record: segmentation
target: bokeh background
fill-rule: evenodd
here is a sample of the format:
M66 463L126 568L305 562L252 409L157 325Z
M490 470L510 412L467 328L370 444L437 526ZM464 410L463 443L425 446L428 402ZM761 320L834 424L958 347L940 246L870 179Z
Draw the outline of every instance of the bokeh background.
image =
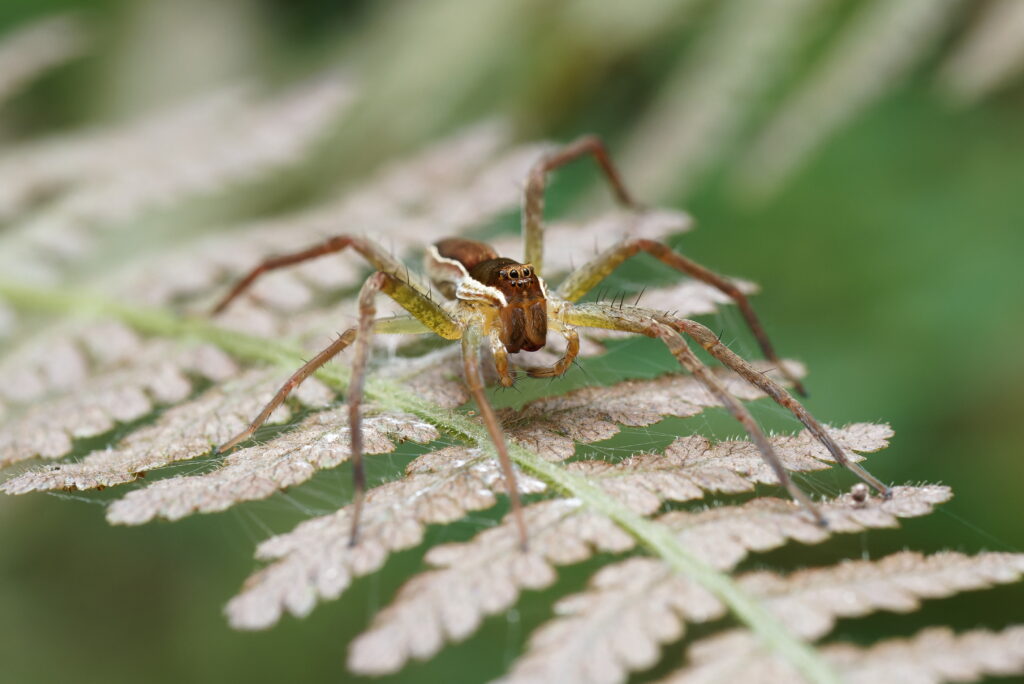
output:
M568 140L586 131L604 135L635 193L647 202L686 208L699 226L675 244L715 269L761 283L757 307L780 351L809 365L810 409L827 422L887 421L897 429L893 446L870 461L882 480L950 483L957 497L940 512L893 532L875 532L809 549L794 547L753 559L748 566L791 567L847 556L882 555L898 548L1024 551L1024 353L1024 4L1013 0L776 0L569 2L202 0L1 0L0 33L55 13L73 12L86 37L74 58L20 89L0 111L0 152L28 141L126 120L237 79L283 84L325 69L341 69L359 82L359 99L311 154L274 178L202 209L203 227L284 210L337 194L379 165L485 117L507 119L519 138ZM0 500L0 680L14 682L346 681L344 647L420 562L422 549L406 552L304 621L289 619L267 634L230 632L219 610L253 568L254 543L304 517L301 491L221 515L129 529L107 527L99 499L54 495ZM582 585L599 560L566 571L552 590L528 594L515 611L492 619L475 638L385 681L479 681L499 675L558 596ZM884 615L840 624L839 636L865 642L940 621L962 628L1003 625L1024 620L1024 589L1012 586L936 603L911 616ZM616 373L654 373L672 366L657 350L639 341L622 343L568 382L599 381ZM558 176L550 202L553 216L607 201L594 170L583 164ZM641 260L615 282L624 292L671 278L665 270ZM720 415L658 426L660 432L693 429L724 438L739 431ZM711 319L736 348L750 355L755 349L733 312ZM432 533L432 541L469 536L498 513ZM823 494L850 486L842 474L824 474L803 482ZM312 494L345 490L347 473L338 471L311 482ZM792 430L794 424L766 405L757 414L767 427ZM670 647L660 667L635 679L646 680L680 661L679 648ZM380 459L381 474L399 466L415 449Z

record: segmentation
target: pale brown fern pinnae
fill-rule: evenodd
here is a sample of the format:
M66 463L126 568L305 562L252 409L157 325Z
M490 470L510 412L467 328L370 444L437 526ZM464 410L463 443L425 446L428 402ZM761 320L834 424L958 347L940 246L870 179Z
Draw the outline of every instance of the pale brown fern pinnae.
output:
M915 612L923 602L1021 580L1021 554L904 551L874 559L835 559L801 570L752 569L749 562L763 552L899 526L901 520L927 515L952 497L950 488L932 483L894 486L889 497L846 492L817 474L846 459L855 464L888 446L894 430L882 423L860 423L763 436L765 442L677 433L721 407L787 396L778 385L799 385L806 368L790 360L683 373L548 388L496 411L516 472L512 491L486 426L473 408L456 348L374 339L360 430L346 401L352 376L347 359L322 367L268 416L268 429L226 454L214 450L247 427L291 373L363 314L355 294L367 271L351 254L334 254L268 275L215 321L206 313L229 284L265 258L345 232L373 236L403 268L444 235L492 236L519 207L530 170L556 146L515 141L509 125L493 120L460 130L287 214L215 228L157 235L151 243L126 246L123 263L111 268L102 253L141 220L167 209L250 186L300 163L361 96L355 79L328 74L273 92L240 85L132 123L9 148L0 169L0 466L5 494L101 491L109 524L136 525L222 511L277 496L351 460L354 443L371 459L414 443L417 456L367 490L360 514L356 501L337 502L256 546L257 569L226 604L226 621L237 630L267 629L340 597L361 578L389 570L397 552L415 550L421 564L347 647L347 667L356 674L388 674L476 635L489 617L508 613L531 592L553 587L568 565L591 578L557 597L505 674L507 681L620 682L686 651L684 662L667 681L945 681L1024 672L1022 628L955 633L941 626L864 647L826 641L839 623L878 612ZM627 236L649 245L691 229L692 219L681 210L629 208L555 221L546 231L552 288L567 273ZM718 287L691 280L618 297L602 311L642 312L657 330L712 312L758 290L756 284L730 277ZM778 157L769 136L753 147L750 164L791 169L819 138L883 85L867 79L806 135L793 157ZM694 152L692 178L702 173L713 149L742 122L709 116L722 103L708 101L687 115L707 127L668 146ZM865 56L864 32L892 15L909 24L925 10L917 2L865 13L823 69L842 70ZM760 44L773 61L785 62L789 35L809 19L808 2L789 2ZM703 85L711 92L719 79L756 98L761 65L744 52ZM718 18L718 36L701 50L713 62L754 28L733 5ZM581 361L624 359L623 331L594 329L581 334ZM79 37L56 25L63 42L15 67L18 75L77 54ZM785 472L797 473L819 493L803 505L773 495ZM555 338L545 350L513 361L527 371L546 367L569 352L573 342ZM879 58L907 66L921 52L895 42L894 27ZM957 4L948 1L913 38L928 44ZM502 254L520 259L522 240L505 232L491 241ZM725 342L691 329L706 351L730 363ZM970 54L948 68L953 88L971 71ZM797 105L785 105L775 128L798 126ZM671 94L652 111L653 124L677 111ZM518 509L502 509L518 492L527 547L517 535ZM646 168L652 187L665 186L670 168ZM628 144L634 164L650 141L640 134ZM825 97L812 81L796 100ZM651 436L654 449L630 439L634 431ZM765 450L777 454L783 473L764 461ZM456 522L466 534L440 542ZM680 84L697 77L681 67ZM657 29L636 24L637 36Z

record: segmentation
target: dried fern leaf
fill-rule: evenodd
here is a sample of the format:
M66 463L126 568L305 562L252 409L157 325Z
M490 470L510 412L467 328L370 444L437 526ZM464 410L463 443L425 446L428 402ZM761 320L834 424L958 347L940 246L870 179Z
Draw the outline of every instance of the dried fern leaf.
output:
M685 623L709 622L725 614L725 608L704 589L654 558L634 558L604 567L594 575L586 592L566 597L555 605L556 618L536 630L508 678L512 681L575 681L618 682L627 680L629 672L650 667L656 662L663 645L682 638ZM860 506L848 496L819 505L830 526L824 530L791 502L761 498L744 505L711 509L702 513L666 514L659 518L676 531L682 543L721 569L731 569L752 551L765 551L782 546L790 539L809 545L823 542L835 532L852 532L895 525L895 518L925 515L948 497L948 490L941 487L897 487L892 501L871 500ZM962 589L972 580L981 584L997 577L1008 583L1020 561L998 557L976 561L963 557L951 561L941 560L936 564L953 566L935 578L931 589L958 581ZM900 582L900 559L881 567L872 566L858 575L856 568L843 575L840 566L810 571L818 580L834 570L851 584L866 585L871 571L894 583ZM801 594L805 576L798 573L786 580L785 588L804 602L799 605L810 612L820 597ZM757 573L739 584L757 598L770 598L770 582ZM818 625L853 607L843 601L850 593L836 597L832 613L825 612ZM796 604L770 601L765 604L783 617L797 613ZM931 563L911 554L905 557L919 576L927 575L922 566ZM887 606L856 602L863 610ZM822 581L806 589L809 593L828 583ZM878 600L892 599L895 590L891 589ZM928 595L929 588L922 585L917 595ZM816 607L823 612L829 604Z
M23 473L4 482L1 489L9 494L21 494L33 491L56 489L87 489L111 486L135 480L139 474L176 462L193 459L206 454L216 445L222 443L242 430L262 407L280 383L279 371L260 369L245 372L237 378L214 387L192 401L181 403L163 412L152 425L143 427L129 434L115 447L95 451L79 462L62 464ZM303 396L310 405L319 406L334 395L314 381ZM288 409L283 407L271 417L275 421L287 420Z
M951 681L958 682L979 680L986 675L1006 677L1024 675L1024 626L1011 626L1000 632L975 630L957 635L950 629L939 627L923 630L909 639L892 639L865 648L852 645L831 645L822 649L825 657L832 661L852 684L870 684L888 679L908 684L932 684Z
M13 348L0 361L0 401L16 404L26 404L39 401L55 394L77 391L95 370L110 372L130 360L144 354L142 340L131 328L112 321L94 322L52 326L43 334L32 336Z
M503 413L510 437L550 460L562 460L573 455L575 442L590 443L608 439L619 432L619 426L642 427L651 425L668 416L687 417L699 414L704 408L721 405L699 381L690 376L669 374L652 380L627 381L606 387L586 388L555 397L540 399L528 404L520 411ZM714 371L728 391L743 400L757 399L765 395L730 371L718 367ZM784 381L777 369L762 361L757 367L777 380ZM803 368L798 364L786 362L798 377L803 374Z
M701 436L678 437L662 454L638 454L618 463L602 461L581 461L569 464L568 469L595 481L607 492L637 511L650 514L655 512L663 501L686 501L703 497L705 492L738 493L752 491L756 483L779 484L776 475L766 463L754 444L746 440L713 442ZM797 435L775 437L772 441L780 460L789 471L810 472L829 468L834 462L827 450L805 429ZM857 424L829 431L851 460L863 460L856 452L869 453L885 448L893 432L887 425Z
M792 501L767 497L758 498L736 507L713 508L698 512L672 511L659 517L658 521L667 526L686 547L717 569L732 568L752 551L760 551L780 547L790 540L806 544L822 543L833 533L854 533L869 529L898 527L898 518L917 517L930 513L935 506L949 500L952 495L948 487L935 485L893 487L893 497L888 502L871 499L860 506L852 494L844 495L819 507L829 523L828 529L823 528L805 515L794 515L802 510Z
M25 85L50 69L81 55L87 46L87 32L75 15L60 15L48 17L18 28L0 39L0 104L8 99Z
M310 144L352 99L352 87L342 79L322 77L300 85L266 103L245 108L228 120L217 118L211 126L193 128L188 135L149 136L134 156L121 157L119 164L91 176L29 220L22 222L12 236L16 250L2 264L11 266L13 273L24 273L27 267L35 274L50 272L53 278L70 261L78 261L92 255L100 232L123 228L143 213L195 197L218 193L228 186L249 182L300 159ZM19 258L28 260L28 264L18 264Z
M445 568L421 574L406 582L390 605L377 614L372 627L351 643L348 664L352 671L365 674L380 674L397 671L409 658L428 659L450 641L460 641L476 631L485 616L503 611L515 603L523 588L541 589L553 583L556 577L553 565L580 562L596 552L622 552L633 548L635 541L608 518L582 507L579 501L556 499L530 505L523 510L530 541L529 551L522 552L509 520L476 536L470 543L434 546L425 557L430 564Z
M501 612L516 601L521 589L546 587L555 580L554 566L578 562L589 558L593 551L623 551L633 547L633 539L621 536L621 530L572 500L543 502L526 507L530 549L524 554L518 548L510 519L466 543L436 547L426 554L428 563L441 567L410 580L386 609L379 613L370 629L353 642L350 649L349 667L359 673L378 673L396 671L410 658L424 659L433 655L448 641L463 640L477 628L485 615ZM732 514L732 522L747 524L746 536L733 536L731 544L747 544L746 548L764 549L782 545L788 537L810 542L811 538L795 532L805 526L821 529L793 504L786 504L789 521L784 521L781 509L773 516L764 516L758 508L730 507L716 510L721 514ZM873 502L866 506L899 510L921 515L932 506L914 507L907 503L923 493L902 487L891 502ZM870 526L892 526L896 518L889 513L862 515L863 525L842 524L834 531L850 531ZM700 532L699 521L690 520L693 525L681 525L679 519L663 515L689 548ZM826 516L834 509L837 517L852 504L847 498L823 506ZM713 519L708 527L708 537L716 536L722 529ZM815 541L823 541L832 530L821 532ZM713 548L714 540L709 540L704 548ZM633 497L625 498L627 504L637 502ZM637 473L636 480L644 480L645 474ZM599 530L611 536L599 537Z
M432 147L412 159L387 168L337 202L273 220L244 225L135 266L110 286L119 292L128 287L140 300L155 306L200 297L207 303L220 285L243 274L265 258L322 241L325 237L345 232L361 233L372 224L374 239L403 256L446 234L455 234L477 226L518 206L521 177L544 148L527 144L502 153L491 149L500 146L504 136L498 126L485 126ZM256 306L273 319L271 323L279 333L290 313L307 307L317 294L357 286L365 276L369 265L351 252L323 256L293 269L272 273L259 280L239 305ZM259 329L243 328L237 324L238 304L222 319L227 326L266 335L267 325Z
M830 632L839 618L859 617L880 610L905 613L918 609L921 600L947 597L966 591L988 588L995 585L1019 581L1024 573L1024 554L1002 553L983 553L973 556L955 552L943 552L928 556L916 552L904 551L873 561L861 560L845 561L831 567L802 570L783 577L767 572L750 573L740 578L742 587L765 600L768 608L796 633L807 639L818 639Z
M142 524L158 517L173 520L192 514L222 511L240 502L264 499L284 489L306 482L319 470L334 467L349 459L351 434L347 424L347 406L311 415L294 429L266 444L239 450L227 456L220 467L210 473L166 479L130 493L109 507L106 519L113 524ZM430 442L440 437L435 427L411 415L391 412L364 417L363 425L364 453L369 455L392 452L400 441Z
M126 495L108 509L108 520L113 523L142 524L156 517L175 519L194 513L222 511L236 503L261 499L310 479L318 470L334 467L349 459L350 439L346 406L310 416L295 428L266 443L232 452L218 469L204 474L166 479ZM512 437L526 433L539 444L559 439L550 431L559 418L562 425L574 424L579 441L595 441L619 430L611 420L633 425L648 425L663 419L658 410L674 414L679 399L665 387L696 382L689 376L670 376L658 380L631 382L605 388L597 403L603 409L567 410L577 400L561 396L562 412L549 405L552 400L539 400L526 411L525 426L510 433ZM364 454L390 453L395 447L394 441L409 440L425 444L440 437L435 427L409 414L386 412L364 418ZM104 487L116 483L119 478L109 469L112 461L129 466L120 481L131 481L140 466L137 458L127 459L108 450L79 464L45 470L45 481L67 487L72 480L77 488L98 480L95 466L99 466ZM627 466L602 473L585 471L582 463L569 468L600 482L614 481L619 488L650 486L659 474ZM659 473L667 492L672 492L672 482L710 481L712 476L699 473L720 468L702 463L695 468ZM41 478L28 472L8 484L12 491L22 491L27 480L39 488ZM630 399L630 413L617 406L611 396L617 393ZM554 460L564 455L561 450L544 449L538 453ZM804 437L795 448L804 449L811 441ZM757 458L755 450L747 449L748 460ZM685 415L695 414L703 408L695 405ZM147 469L160 465L151 456ZM174 452L180 456L193 457L192 452ZM645 475L643 484L633 475ZM704 460L714 461L714 452ZM752 472L753 468L745 464L741 467ZM767 482L772 477L759 474ZM723 372L727 380L733 374ZM574 449L571 439L567 448ZM365 413L373 414L372 406Z
M55 459L65 456L72 450L75 439L97 436L112 430L118 423L125 423L144 417L160 406L179 404L191 394L195 379L200 378L215 382L223 381L237 372L237 365L217 348L208 346L178 348L173 343L158 340L147 342L129 364L122 367L115 366L105 373L77 382L76 349L67 347L60 362L53 358L45 370L52 382L55 374L65 373L60 381L72 386L53 399L33 402L27 409L13 413L4 423L0 436L0 467L33 458ZM27 383L21 385L23 391L33 378L29 377ZM132 468L134 472L146 468Z
M928 628L907 639L899 638L886 640L868 647L837 643L824 646L819 650L844 681L853 684L874 684L878 682L898 682L902 684L930 684L975 681L987 675L1007 677L1024 674L1024 626L1011 626L1000 632L976 630L958 634L945 627ZM745 632L729 632L694 644L689 650L690 665L660 681L675 684L695 684L728 681L740 681L755 684L787 684L801 680L800 676L784 663L759 648L755 639Z
M495 502L495 492L503 491L504 479L494 458L463 447L452 447L420 457L407 468L407 478L370 489L366 497L357 545L351 546L351 506L347 506L336 513L302 523L292 532L274 537L262 543L257 551L257 558L274 563L249 578L240 594L229 602L225 610L233 627L244 629L261 629L274 625L285 611L299 617L308 614L318 601L336 599L355 577L371 573L381 566L391 552L415 546L421 542L426 524L449 523L471 511L492 507ZM545 487L540 481L519 474L519 491L524 494L542 491Z
M9 148L0 163L0 217L10 219L26 211L41 197L60 196L93 182L114 175L127 166L151 161L166 149L162 145L182 145L194 132L217 128L252 104L249 90L236 86L216 91L132 121L44 138L40 141L21 144Z

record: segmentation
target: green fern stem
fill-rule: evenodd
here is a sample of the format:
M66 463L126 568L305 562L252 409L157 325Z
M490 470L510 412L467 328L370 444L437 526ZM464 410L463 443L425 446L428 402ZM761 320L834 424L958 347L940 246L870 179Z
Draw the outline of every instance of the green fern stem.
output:
M697 582L721 601L770 648L786 660L810 682L833 683L842 681L813 647L796 637L725 574L718 571L688 551L667 528L632 511L584 478L512 442L509 449L512 459L524 470L540 478L556 489L609 518L677 572ZM92 317L113 317L145 334L214 344L237 358L273 364L291 370L303 363L304 355L301 349L282 343L221 328L206 319L180 316L166 310L138 308L86 293L30 287L0 281L0 296L19 309ZM494 450L485 427L464 415L421 400L395 384L371 379L367 384L365 395L389 409L410 413L493 454ZM339 392L346 388L349 375L348 369L338 364L319 369L316 376Z

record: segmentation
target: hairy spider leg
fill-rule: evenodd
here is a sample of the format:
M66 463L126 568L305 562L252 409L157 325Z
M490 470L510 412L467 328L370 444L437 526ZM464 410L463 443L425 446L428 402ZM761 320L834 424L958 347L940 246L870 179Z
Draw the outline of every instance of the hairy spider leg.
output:
M250 438L267 420L272 413L282 404L292 391L317 370L335 356L346 348L356 339L356 328L350 328L300 368L283 384L275 395L264 407L248 427L225 443L216 448L216 453L225 453Z
M334 341L301 367L288 379L247 428L216 449L218 453L224 453L250 438L266 421L269 417L300 384L317 370L350 345L356 338L357 328L349 328ZM382 334L420 334L432 331L417 319L410 316L381 319L374 322L374 332Z
M764 461L775 473L777 478L793 498L811 513L819 524L827 524L819 509L811 500L793 481L774 448L745 405L728 392L710 370L690 349L685 340L671 325L656 318L653 312L633 307L616 307L598 303L590 303L579 305L567 305L562 313L564 322L574 325L626 331L640 334L663 341L681 365L700 381L744 428L760 452Z
M748 326L755 336L766 359L778 364L780 370L786 378L802 396L806 396L806 391L800 380L788 371L777 354L746 295L729 280L698 263L683 256L665 244L649 239L631 238L620 241L577 269L564 280L557 290L558 295L572 303L578 300L602 281L627 259L642 251L647 253L667 265L717 289L730 298L737 304Z
M342 251L350 247L359 253L378 271L397 275L404 272L404 279L408 285L422 294L429 296L429 290L409 273L403 264L386 252L380 245L369 239L346 235L339 235L328 239L316 245L298 252L278 256L267 259L254 268L234 286L230 292L222 298L212 311L212 315L218 315L235 299L250 287L254 281L267 272L301 263L325 255Z
M384 334L415 334L432 331L446 339L458 339L461 335L461 329L445 310L414 284L403 279L408 275L397 270L393 275L388 274L380 289L413 315L411 318L388 318L374 322L374 331ZM371 263L378 261L399 267L398 263L377 245L369 240L340 236L309 249L267 260L241 280L215 309L215 313L221 311L261 274L269 270L295 264L343 249L350 245L358 247L360 254L368 253L375 256ZM351 328L296 371L246 429L217 449L224 452L249 439L296 387L332 358L349 346L355 340L356 328Z
M363 464L362 404L374 319L376 312L375 298L377 293L383 291L394 278L382 272L376 272L366 280L360 290L358 301L359 319L352 362L352 370L346 394L346 401L348 405L350 444L354 489L352 519L349 546L356 546L366 484L365 472Z
M640 251L645 251L669 266L714 287L735 301L767 359L779 364L787 378L803 397L807 394L801 381L786 371L745 294L726 278L679 254L667 246L652 240L633 239L622 241L572 273L558 290L559 295L570 301L576 301L609 275L619 264ZM595 136L584 136L542 159L530 169L524 193L523 214L524 249L526 261L533 264L539 273L543 273L543 206L548 172L590 153L600 166L620 203L628 207L637 207L636 203L624 186L621 177L601 139Z
M533 264L538 274L543 274L543 217L544 199L548 173L585 155L591 155L599 165L611 186L619 202L628 207L637 207L636 203L626 188L602 140L595 135L584 136L545 156L532 167L529 173L524 191L522 214L525 262Z
M787 409L823 444L837 462L858 476L861 480L875 489L886 498L891 498L891 488L885 485L856 462L851 461L847 455L820 423L793 397L783 387L766 375L759 372L741 357L736 354L723 344L715 333L701 324L691 320L663 316L658 318L681 333L685 333L697 342L718 360L764 392L778 404Z
M398 276L378 271L365 281L359 296L359 326L347 331L294 373L248 427L220 448L217 452L224 452L249 439L296 387L337 354L354 342L355 346L352 371L346 398L348 402L351 455L353 466L354 492L351 544L356 544L365 488L365 477L362 460L363 442L361 419L361 407L372 332L399 334L433 332L447 339L456 339L461 336L461 329L442 307ZM412 318L394 318L375 320L376 310L374 300L378 292L386 294L412 314Z
M463 364L467 385L477 404L491 439L495 447L508 491L512 512L520 539L520 546L525 552L528 544L527 532L523 516L516 477L508 451L507 442L496 415L486 396L480 356L480 349L484 336L482 324L474 322L465 329L462 339Z

